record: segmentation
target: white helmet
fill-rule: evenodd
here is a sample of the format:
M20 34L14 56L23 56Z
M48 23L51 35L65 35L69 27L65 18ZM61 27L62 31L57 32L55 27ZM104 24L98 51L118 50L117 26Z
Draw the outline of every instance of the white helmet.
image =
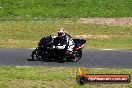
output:
M60 30L58 32L58 37L62 37L66 35L65 34L64 28L60 28Z

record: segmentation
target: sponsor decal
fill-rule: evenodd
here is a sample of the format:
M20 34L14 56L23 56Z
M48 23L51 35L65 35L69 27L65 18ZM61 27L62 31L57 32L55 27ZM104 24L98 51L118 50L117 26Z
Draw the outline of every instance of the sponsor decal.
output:
M81 67L80 68L79 66L77 75L76 79L77 83L81 84L90 83L130 83L131 82L131 78L129 74L86 74L85 70Z

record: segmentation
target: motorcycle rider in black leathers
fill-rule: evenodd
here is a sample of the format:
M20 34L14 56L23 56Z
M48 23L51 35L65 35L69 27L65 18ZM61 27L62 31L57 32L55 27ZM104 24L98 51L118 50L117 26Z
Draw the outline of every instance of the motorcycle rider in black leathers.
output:
M56 40L62 44L54 46L53 47L53 48L62 49L66 49L66 54L72 54L73 49L75 45L73 40L71 36L67 33L65 33L64 28L60 28L59 32L58 30L58 36L54 39L58 39Z

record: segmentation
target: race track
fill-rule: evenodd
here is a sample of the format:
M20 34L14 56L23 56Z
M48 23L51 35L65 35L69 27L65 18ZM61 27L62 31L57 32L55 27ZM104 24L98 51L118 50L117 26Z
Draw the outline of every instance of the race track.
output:
M83 56L81 60L77 62L67 62L63 63L53 62L35 61L29 61L26 59L31 59L30 55L33 50L34 49L7 49L1 48L0 51L0 65L3 66L1 65L16 66L57 66L61 67L62 65L62 67L71 66L71 67L80 66L92 68L132 68L132 50L104 50L88 49L84 49L83 52Z

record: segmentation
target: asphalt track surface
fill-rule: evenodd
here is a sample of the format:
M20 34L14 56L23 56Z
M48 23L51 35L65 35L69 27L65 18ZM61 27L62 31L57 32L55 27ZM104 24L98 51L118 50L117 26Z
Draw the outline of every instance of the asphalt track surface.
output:
M35 61L29 61L26 59L31 59L31 55L30 57L32 51L34 50L32 49L12 49L14 48L10 49L6 48L7 49L1 48L0 51L0 66L6 66L4 65L9 66L45 66L62 67L70 67L68 66L72 67L79 66L93 68L130 68L131 70L132 66L132 50L104 50L88 49L84 49L83 51L83 55L82 59L77 62L67 62L63 63L53 62Z

